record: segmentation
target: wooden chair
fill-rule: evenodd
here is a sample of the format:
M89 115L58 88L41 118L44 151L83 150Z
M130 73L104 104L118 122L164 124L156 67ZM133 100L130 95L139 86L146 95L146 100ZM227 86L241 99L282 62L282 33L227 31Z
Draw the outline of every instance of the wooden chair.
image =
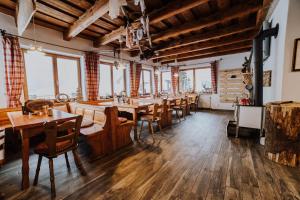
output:
M154 144L155 142L153 126L153 122L155 122L157 123L161 133L162 128L161 127L161 113L162 111L158 109L162 109L161 108L158 104L154 104L154 105L152 113L149 113L141 116L141 122L142 120L141 128L139 136L139 140L140 139L143 128L144 122L147 121L148 123L149 133L151 134L153 141Z
M191 109L196 112L198 108L199 98L198 94L196 97L195 95L195 97L191 103Z
M186 113L185 115L187 103L187 99L181 98L180 101L181 102L177 105L173 106L173 110L175 110L176 114L176 116L180 123L181 119L180 121L179 111L181 111L181 113L184 118L185 119L186 119L186 115L185 117Z
M35 148L34 152L39 155L37 167L33 185L37 185L38 181L39 173L42 160L42 157L45 157L49 159L49 165L51 188L51 196L52 198L56 196L55 183L53 163L53 159L63 154L65 155L66 163L69 170L71 165L69 164L67 152L72 151L77 168L79 169L82 175L86 175L85 169L83 167L77 152L78 140L79 133L82 120L82 116L78 116L76 120L69 120L59 124L55 122L45 122L44 127L46 138L44 142L40 144Z

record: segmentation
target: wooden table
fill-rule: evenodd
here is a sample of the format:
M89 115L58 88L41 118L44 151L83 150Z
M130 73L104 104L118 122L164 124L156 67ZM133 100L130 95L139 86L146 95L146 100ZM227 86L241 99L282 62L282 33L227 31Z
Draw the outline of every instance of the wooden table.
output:
M149 106L154 104L154 102L152 101L142 101L142 98L141 100L135 103L131 104L126 103L108 102L100 103L97 105L104 106L114 106L118 107L118 110L121 111L131 113L133 118L134 124L134 138L137 142L138 140L137 128L138 126L138 114L141 110L145 110L148 109Z
M29 188L29 139L34 136L43 132L43 124L46 122L54 121L61 122L74 119L78 116L76 115L57 110L53 110L53 116L41 115L23 115L21 111L13 112L8 112L7 114L14 130L19 130L21 135L22 141L22 189L26 189Z

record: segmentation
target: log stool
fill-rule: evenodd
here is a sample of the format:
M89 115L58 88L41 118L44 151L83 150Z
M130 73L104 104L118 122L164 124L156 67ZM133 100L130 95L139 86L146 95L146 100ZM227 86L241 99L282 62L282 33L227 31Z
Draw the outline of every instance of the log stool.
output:
M4 128L0 128L0 166L4 164L5 158L5 148L4 150L5 146L4 146L5 144L5 133L4 129L5 130Z
M265 124L265 136L266 134L265 143L265 152L268 159L281 164L293 167L299 166L300 162L300 103L290 102L274 102L266 105Z

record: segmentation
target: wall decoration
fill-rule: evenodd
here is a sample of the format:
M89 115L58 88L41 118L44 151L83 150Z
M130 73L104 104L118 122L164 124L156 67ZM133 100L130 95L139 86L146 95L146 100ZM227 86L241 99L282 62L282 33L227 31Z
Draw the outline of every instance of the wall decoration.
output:
M243 78L241 70L242 70L240 67L239 69L235 69L225 70L220 71L220 78L219 82L220 86L220 102L225 103L234 103L238 97L238 100L244 96L245 87L243 82Z
M271 70L267 70L269 71L264 71L263 76L263 87L271 87L272 72Z
M300 38L296 38L298 39L295 39L294 48L293 58L293 62L292 71L300 71Z

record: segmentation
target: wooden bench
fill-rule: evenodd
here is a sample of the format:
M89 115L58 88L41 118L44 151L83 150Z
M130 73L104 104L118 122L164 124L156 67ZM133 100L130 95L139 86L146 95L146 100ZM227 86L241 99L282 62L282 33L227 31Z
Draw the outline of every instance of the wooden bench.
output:
M130 134L133 124L133 122L123 118L118 118L118 111L117 107L109 107L75 103L68 104L68 109L70 113L78 114L83 116L83 124L80 133L85 139L87 143L91 148L92 152L92 159L98 158L113 152L123 147L132 143L131 139Z
M0 109L0 166L4 164L5 160L5 130L9 128L11 128L11 124L7 115L8 112L18 111L22 109L19 108L4 108Z

